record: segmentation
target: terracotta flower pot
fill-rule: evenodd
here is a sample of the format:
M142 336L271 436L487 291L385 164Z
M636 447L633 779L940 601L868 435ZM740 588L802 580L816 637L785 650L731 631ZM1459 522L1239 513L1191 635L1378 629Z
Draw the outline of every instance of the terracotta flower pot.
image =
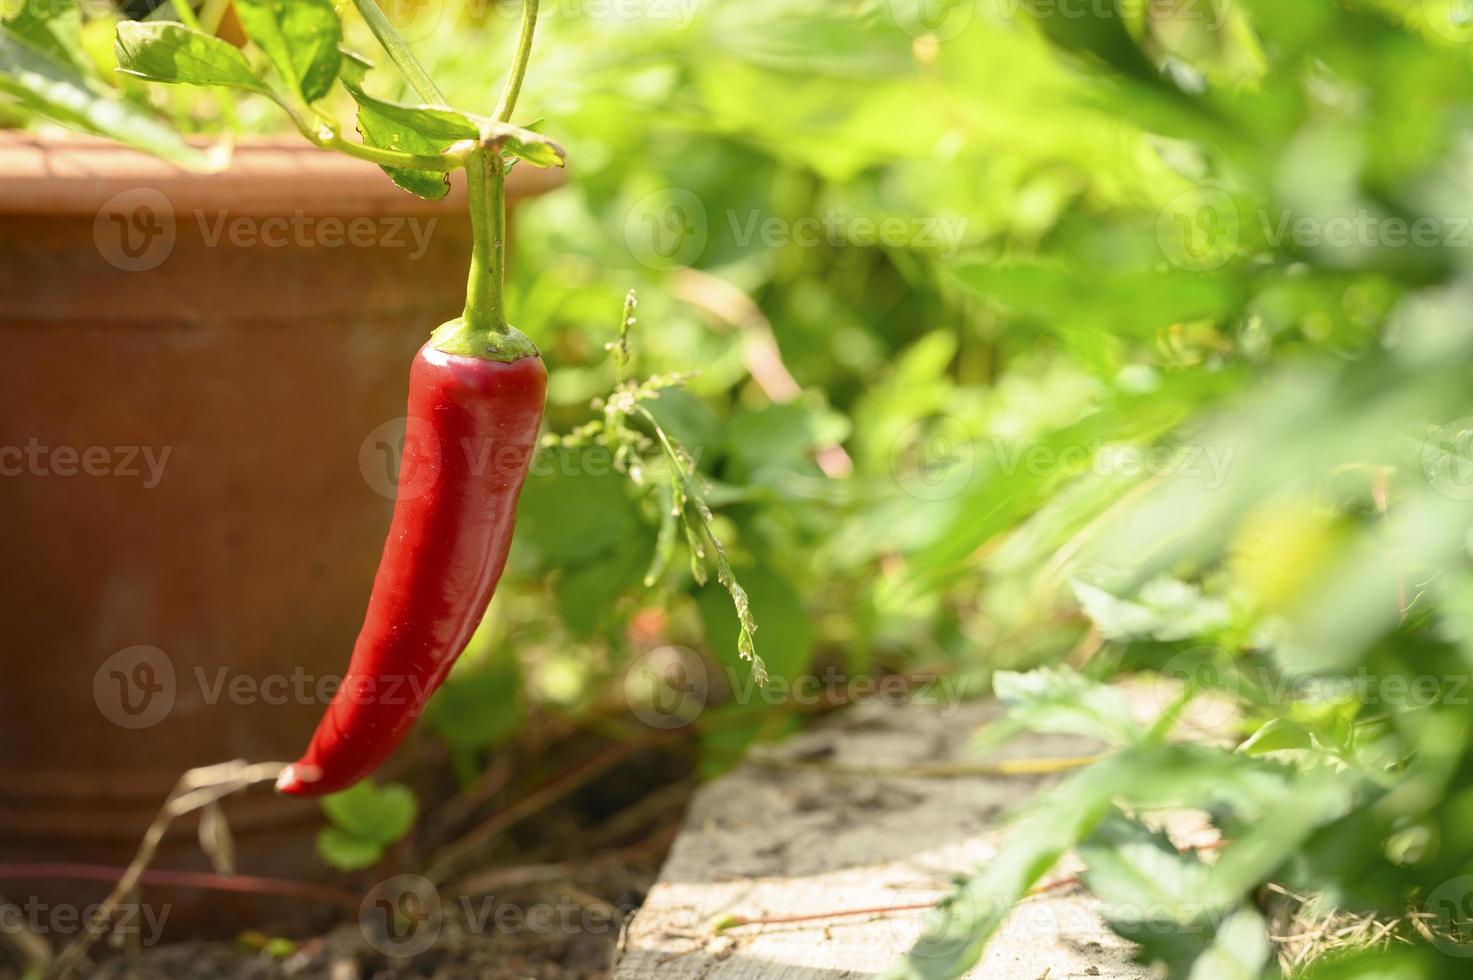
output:
M107 142L0 133L0 515L0 663L0 861L125 863L165 794L185 768L231 759L291 760L304 745L357 632L390 515L396 419L404 412L409 360L430 329L459 312L470 248L461 194L430 204L397 189L377 168L298 143L243 144L227 172L202 176ZM266 788L229 804L242 874L300 874L309 868L315 804L276 797ZM521 166L508 189L512 200L549 189L559 177ZM160 867L203 867L187 831L159 857ZM13 899L19 887L0 880L0 892Z

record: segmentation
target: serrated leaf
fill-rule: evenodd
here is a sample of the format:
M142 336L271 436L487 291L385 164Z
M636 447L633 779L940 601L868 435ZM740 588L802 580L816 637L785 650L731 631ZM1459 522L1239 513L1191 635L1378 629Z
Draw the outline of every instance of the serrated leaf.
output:
M243 27L254 43L262 49L288 85L309 104L327 95L338 75L342 57L338 47L342 37L341 22L330 0L236 0L235 9Z
M1142 586L1138 598L1131 600L1118 597L1095 585L1077 580L1071 581L1071 586L1083 610L1106 639L1118 640L1150 639L1167 642L1197 637L1223 627L1229 619L1227 604L1222 600L1204 596L1198 587L1169 578L1158 578Z
M1067 668L1043 668L1024 673L999 670L993 679L994 693L1009 709L1007 717L987 728L974 743L974 751L988 751L1024 731L1052 734L1082 735L1113 745L1125 745L1139 738L1142 728L1135 720L1124 696L1116 689L1091 680Z
M240 88L269 94L269 88L254 72L242 53L227 42L174 23L126 21L118 25L115 49L120 72L147 80L175 84L220 85Z
M380 787L368 781L363 781L346 790L324 797L322 801L323 810L334 824L347 834L380 844L392 843L405 835L412 826L416 816L417 806L414 795L405 787L396 783Z
M373 865L381 858L384 849L382 845L350 834L337 827L328 827L319 832L316 839L316 847L319 854L326 862L339 869L346 871L359 870Z

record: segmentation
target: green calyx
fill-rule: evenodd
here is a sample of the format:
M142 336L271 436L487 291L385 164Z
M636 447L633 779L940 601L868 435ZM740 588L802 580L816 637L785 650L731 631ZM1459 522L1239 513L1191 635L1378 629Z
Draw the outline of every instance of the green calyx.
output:
M508 363L527 357L540 355L540 351L530 338L510 325L500 329L474 329L467 324L464 317L459 317L436 327L431 336L431 343L434 348L446 353Z

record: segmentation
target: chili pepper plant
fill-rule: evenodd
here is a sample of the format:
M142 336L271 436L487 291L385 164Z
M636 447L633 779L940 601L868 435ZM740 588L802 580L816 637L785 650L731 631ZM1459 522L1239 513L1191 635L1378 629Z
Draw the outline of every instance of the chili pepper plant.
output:
M546 135L511 122L530 60L538 19L537 0L524 2L515 52L497 102L485 115L452 106L374 0L356 0L354 5L387 56L422 101L412 104L375 97L366 86L375 62L345 45L341 17L329 0L238 0L236 10L246 34L262 56L258 61L192 23L123 21L116 28L117 70L148 82L228 87L268 97L313 145L375 163L404 190L432 200L449 194L451 174L464 174L473 235L463 314L433 329L409 368L408 422L392 524L348 670L299 761L280 769L276 788L289 795L316 796L349 790L380 766L409 732L477 629L505 567L520 494L542 425L548 375L536 344L509 322L505 299L507 173L513 166L563 167L565 151ZM704 581L708 562L737 607L740 650L760 684L767 676L753 643L754 621L713 527L693 460L644 405L686 379L675 374L638 381L627 378L635 304L632 291L625 302L615 357L620 386L595 406L602 416L568 435L545 437L547 447L600 444L612 452L616 468L641 485L657 474L666 513L648 583L662 575L684 528L696 579ZM335 825L323 834L323 853L344 868L370 864L406 828L415 808L405 793L364 786L328 808ZM324 107L325 99L339 87L356 103L356 140ZM354 819L363 812L389 814L381 820ZM664 462L648 467L641 460L652 454Z

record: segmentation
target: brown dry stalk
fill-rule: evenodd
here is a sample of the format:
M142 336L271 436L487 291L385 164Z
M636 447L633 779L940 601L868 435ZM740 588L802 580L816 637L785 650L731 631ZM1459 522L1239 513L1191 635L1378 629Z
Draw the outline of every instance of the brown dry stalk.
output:
M136 854L105 900L96 908L79 934L54 962L47 976L56 980L70 976L75 972L91 946L107 927L120 904L134 892L170 826L178 817L210 805L229 795L258 783L274 781L287 765L283 763L248 764L241 759L229 762L189 770L182 775L145 834Z

